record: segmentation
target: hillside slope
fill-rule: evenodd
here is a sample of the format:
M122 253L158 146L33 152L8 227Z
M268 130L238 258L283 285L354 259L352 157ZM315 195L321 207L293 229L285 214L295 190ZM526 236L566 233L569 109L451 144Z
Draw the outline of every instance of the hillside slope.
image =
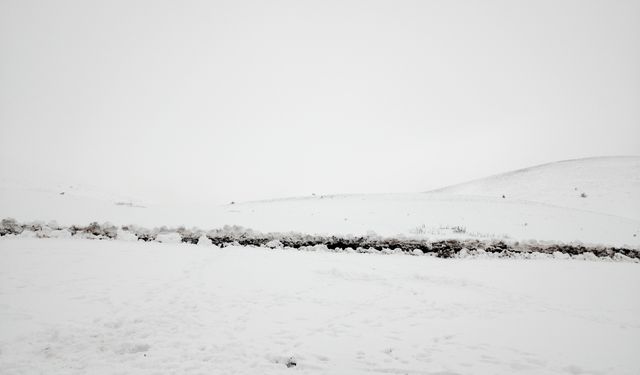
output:
M564 207L587 210L640 220L640 156L631 156L627 157L603 157L572 160L551 163L514 171L432 191L440 194L467 195L501 198L504 194L505 199L530 201Z

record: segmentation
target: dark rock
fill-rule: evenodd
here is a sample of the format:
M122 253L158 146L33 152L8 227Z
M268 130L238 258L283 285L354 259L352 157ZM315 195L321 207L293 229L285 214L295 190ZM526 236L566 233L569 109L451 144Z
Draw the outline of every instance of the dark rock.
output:
M295 359L296 358L290 357L285 364L287 368L289 368L297 366L297 363Z

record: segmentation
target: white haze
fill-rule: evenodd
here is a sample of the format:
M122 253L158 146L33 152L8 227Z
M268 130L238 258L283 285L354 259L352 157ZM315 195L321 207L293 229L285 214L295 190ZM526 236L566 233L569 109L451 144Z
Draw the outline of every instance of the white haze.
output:
M640 154L640 1L269 1L4 1L0 3L0 179L35 182L39 184L84 184L158 200L205 201L220 202L323 193L422 191L512 169L557 160L599 155Z

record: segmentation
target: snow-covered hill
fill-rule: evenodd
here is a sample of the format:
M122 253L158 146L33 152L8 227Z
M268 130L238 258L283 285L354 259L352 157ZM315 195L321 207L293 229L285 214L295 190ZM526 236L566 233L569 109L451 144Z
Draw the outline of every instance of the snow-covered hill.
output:
M504 195L505 199L535 202L564 207L587 210L640 220L640 157L636 156L626 157L604 157L570 160L546 164L497 175L433 191L442 194L448 194L500 198Z
M428 193L314 196L213 206L155 205L142 201L109 199L109 195L70 190L63 194L55 189L29 189L6 186L0 188L0 215L24 221L39 220L55 220L62 224L86 224L92 221L111 222L118 225L135 224L146 226L195 226L206 229L230 225L240 225L262 231L293 231L328 234L365 234L372 231L385 236L428 236L434 238L498 238L548 240L568 242L575 241L616 246L640 247L640 156L586 159L555 163L493 177Z

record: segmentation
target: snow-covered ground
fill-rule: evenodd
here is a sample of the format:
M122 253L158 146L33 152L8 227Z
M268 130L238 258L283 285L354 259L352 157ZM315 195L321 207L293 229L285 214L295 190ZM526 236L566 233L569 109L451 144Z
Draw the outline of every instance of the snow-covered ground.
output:
M447 194L481 196L498 198L504 195L509 199L534 202L607 214L640 220L640 157L631 156L627 157L606 157L590 158L557 162L510 172L437 190L440 193Z
M344 374L640 374L640 274L637 263L587 260L489 258L441 259L425 256L315 252L243 247L198 246L178 243L107 241L72 238L29 238L30 231L0 238L0 374L271 374L275 373ZM262 231L360 235L371 231L384 236L415 236L428 239L465 238L580 242L640 249L640 157L584 159L544 165L426 193L361 195L325 195L214 206L159 205L78 186L39 187L0 182L0 218L12 217L20 221L56 221L62 225L85 225L93 221L135 226L196 226L204 230L236 224ZM162 233L161 242L179 242L175 233Z
M86 189L57 187L53 189L28 189L7 184L0 186L0 213L2 218L12 217L20 221L53 220L66 225L85 225L92 221L109 222L119 225L135 224L145 226L196 226L205 230L228 225L239 225L264 232L280 232L295 231L312 234L365 234L372 231L383 236L420 235L436 238L507 238L515 240L548 240L640 248L640 156L584 159L549 164L427 193L311 196L297 198L230 204L218 206L156 205L140 200L128 200ZM452 227L464 228L464 233L450 231Z
M640 275L637 264L548 259L536 260L498 259L443 259L397 255L303 252L232 247L222 249L192 245L70 239L32 239L9 236L0 238L0 374L252 374L273 373L344 374L636 374L640 373Z

